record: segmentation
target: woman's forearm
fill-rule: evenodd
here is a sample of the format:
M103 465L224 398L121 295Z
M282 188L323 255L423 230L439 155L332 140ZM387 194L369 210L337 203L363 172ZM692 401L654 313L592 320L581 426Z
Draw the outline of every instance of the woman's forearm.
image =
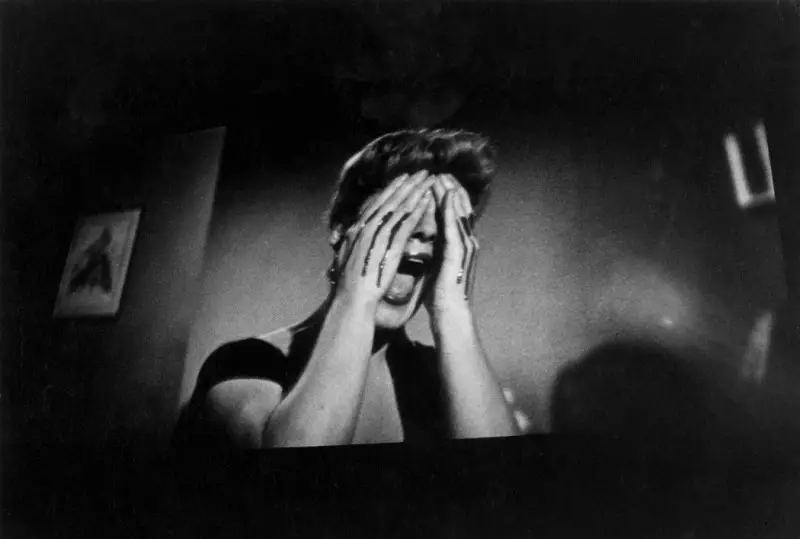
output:
M471 313L466 311L449 313L438 322L434 335L439 356L439 366L444 383L453 437L458 438L475 438L518 435L519 430L481 345L473 321Z
M307 367L294 388L273 411L264 430L263 441L266 447L285 447L339 445L351 443L362 399L368 365L374 334L374 310L367 304L339 301L334 300L327 313Z

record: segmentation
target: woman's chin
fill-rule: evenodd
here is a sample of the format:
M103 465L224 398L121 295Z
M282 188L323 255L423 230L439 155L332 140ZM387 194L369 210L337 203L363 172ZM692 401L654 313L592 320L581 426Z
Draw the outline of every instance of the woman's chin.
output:
M398 329L404 326L410 319L414 313L413 303L410 300L404 303L399 304L385 300L382 300L378 308L376 315L376 326L383 329Z
M376 326L385 329L398 329L404 326L415 314L419 306L420 293L422 286L421 280L415 286L413 291L409 294L401 296L388 295L383 298L380 303L376 315Z

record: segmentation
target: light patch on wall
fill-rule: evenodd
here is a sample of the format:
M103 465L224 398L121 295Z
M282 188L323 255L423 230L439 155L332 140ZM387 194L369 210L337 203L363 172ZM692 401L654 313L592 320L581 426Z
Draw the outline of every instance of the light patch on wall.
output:
M691 327L689 305L677 285L671 282L664 272L643 261L633 258L614 264L607 281L599 286L595 301L595 315L601 322L613 320L627 326L635 326L640 329L665 329L678 333L682 327Z
M764 311L756 319L748 338L746 350L740 366L740 375L743 379L759 383L764 380L768 367L768 361L770 353L772 335L775 318L773 311Z
M775 199L774 187L766 131L763 122L758 122L753 128L753 132L761 170L752 164L748 172L739 138L733 133L728 133L723 140L726 151L732 181L737 202L741 208L746 209L773 203ZM755 190L753 186L754 176L762 174L766 187L760 190Z

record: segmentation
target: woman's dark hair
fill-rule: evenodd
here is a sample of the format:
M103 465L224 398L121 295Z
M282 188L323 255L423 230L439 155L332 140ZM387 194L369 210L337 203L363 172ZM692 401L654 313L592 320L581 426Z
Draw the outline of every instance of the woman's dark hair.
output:
M423 169L432 174L450 173L458 180L468 193L476 215L481 215L488 199L489 187L495 171L495 150L484 136L463 130L429 129L409 129L386 134L372 141L347 161L341 171L327 217L328 226L332 229L338 225L347 228L357 220L359 210L366 199L389 184L396 177L405 173L411 174Z

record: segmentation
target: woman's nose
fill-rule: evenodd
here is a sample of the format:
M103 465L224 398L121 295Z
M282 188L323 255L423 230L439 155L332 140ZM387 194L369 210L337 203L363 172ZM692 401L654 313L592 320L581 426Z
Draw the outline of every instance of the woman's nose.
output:
M411 238L426 242L433 242L437 234L437 224L434 211L427 211L418 224L411 236Z

